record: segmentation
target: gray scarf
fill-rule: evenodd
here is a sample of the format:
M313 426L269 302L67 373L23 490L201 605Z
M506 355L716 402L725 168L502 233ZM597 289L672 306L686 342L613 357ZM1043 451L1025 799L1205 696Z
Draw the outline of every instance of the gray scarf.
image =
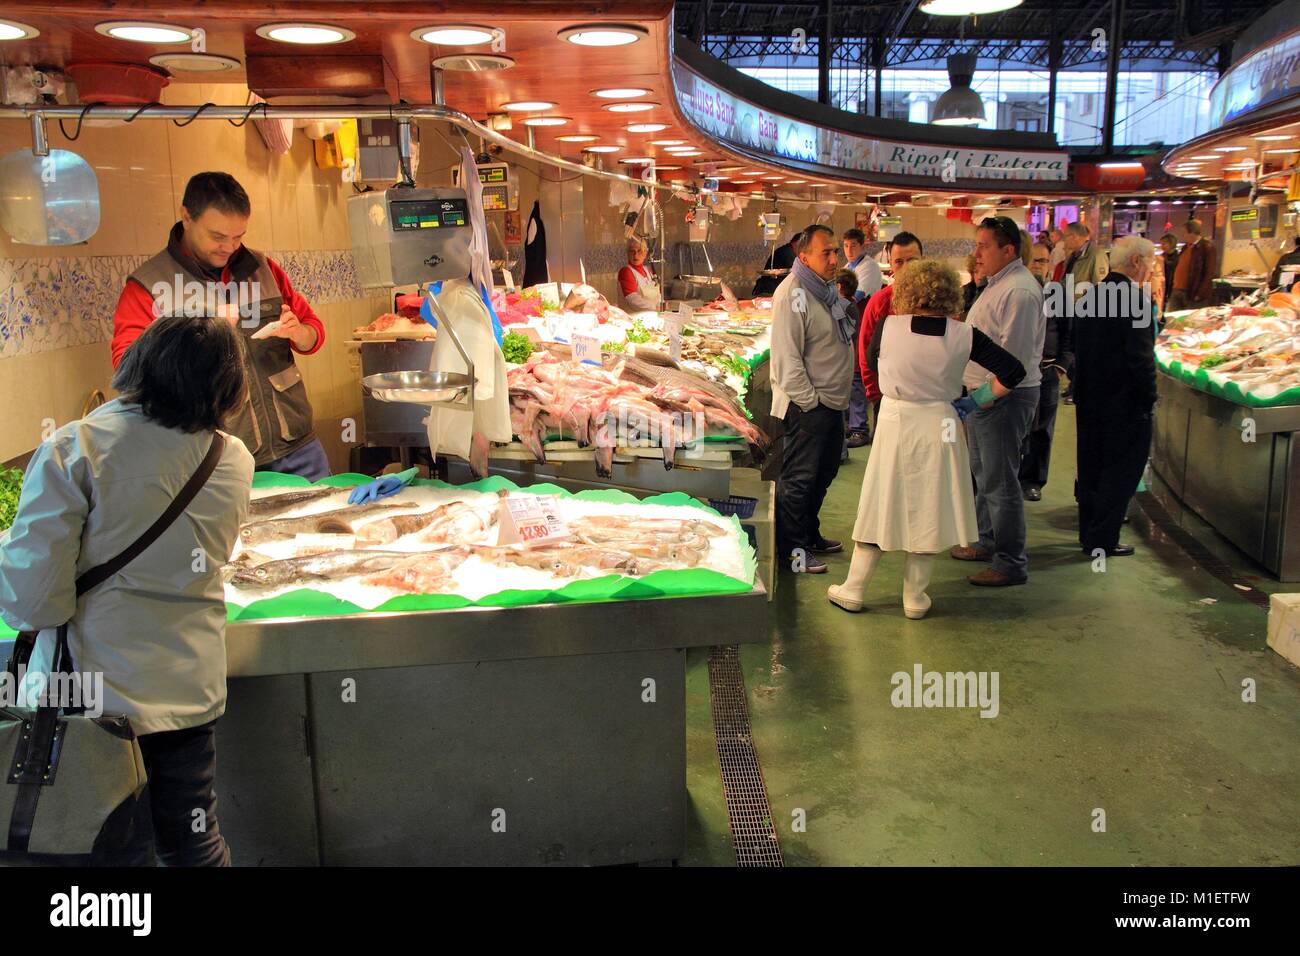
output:
M805 293L823 304L830 314L837 333L842 343L848 344L852 342L855 329L854 315L850 302L839 295L838 286L834 281L826 282L801 260L795 259L792 270L797 287L804 289Z

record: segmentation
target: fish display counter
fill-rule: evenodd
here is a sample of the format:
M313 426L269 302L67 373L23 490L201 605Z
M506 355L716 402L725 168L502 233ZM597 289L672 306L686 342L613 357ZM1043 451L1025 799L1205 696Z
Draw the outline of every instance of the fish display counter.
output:
M1189 509L1283 582L1300 581L1300 360L1300 322L1290 299L1273 299L1259 305L1230 305L1168 314L1156 344L1158 402L1155 407L1151 465L1165 485L1161 492L1171 510Z
M466 486L420 481L381 501L349 506L346 493L362 476L336 476L314 486L290 476L259 474L239 549L227 566L229 706L219 726L221 821L237 863L362 865L383 864L608 864L674 860L685 846L685 648L761 640L766 594L755 576L754 554L740 525L680 493L638 500L613 489L572 493L551 484L521 488L497 476Z

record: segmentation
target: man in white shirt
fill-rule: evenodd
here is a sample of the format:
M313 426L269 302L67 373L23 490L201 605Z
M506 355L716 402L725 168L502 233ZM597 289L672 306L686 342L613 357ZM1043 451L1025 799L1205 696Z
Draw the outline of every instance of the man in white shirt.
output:
M967 321L1016 357L1028 373L1010 395L990 407L969 414L965 423L977 493L976 506L980 537L977 547L955 547L950 554L960 560L991 562L992 566L968 578L972 585L994 587L1022 584L1027 580L1024 502L1019 476L1021 445L1029 430L1038 405L1041 376L1040 365L1045 336L1043 289L1021 260L1021 229L1008 217L988 217L977 228L975 256L979 273L988 277L987 286L968 313ZM964 377L965 387L971 392L988 380L990 372L971 362Z
M879 266L867 252L864 233L859 228L850 228L841 236L847 268L855 273L859 285L854 297L859 300L868 299L883 286L883 276Z
M798 256L790 273L774 292L771 343L772 416L783 421L785 430L781 473L777 488L776 543L783 558L792 558L797 569L811 573L824 573L828 568L817 555L842 552L842 543L821 536L818 515L826 493L839 468L843 444L844 412L848 407L853 374L853 317L849 302L840 296L833 280L839 264L833 231L821 224L807 227L797 241Z

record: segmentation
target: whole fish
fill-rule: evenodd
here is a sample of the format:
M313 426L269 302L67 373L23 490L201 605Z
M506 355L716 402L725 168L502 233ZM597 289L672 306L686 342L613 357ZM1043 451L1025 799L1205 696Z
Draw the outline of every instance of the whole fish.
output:
M373 586L386 587L416 593L437 593L445 590L454 583L451 575L469 555L469 548L451 548L445 550L421 553L413 556L408 554L405 559L386 570L363 578L362 583Z
M301 557L270 561L237 571L232 576L231 583L237 587L253 589L270 589L293 585L307 585L322 582L335 582L362 574L371 574L386 570L411 557L410 553L360 550L328 552Z
M419 506L412 502L400 503L379 502L344 508L301 517L273 519L246 524L240 531L240 537L245 547L253 546L302 534L354 533L363 521L395 509L411 509Z
M253 517L266 518L334 494L340 494L348 489L325 487L314 487L251 499L249 506L249 515Z

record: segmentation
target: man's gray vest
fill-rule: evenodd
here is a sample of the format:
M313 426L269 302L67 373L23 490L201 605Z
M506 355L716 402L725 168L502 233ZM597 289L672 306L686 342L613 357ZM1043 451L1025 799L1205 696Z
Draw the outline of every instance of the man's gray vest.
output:
M265 324L279 318L283 299L264 255L242 247L229 262L232 291L225 297L235 304L256 305L256 309L242 314L235 327L240 339L249 395L247 401L223 423L223 429L242 440L260 467L289 454L314 439L312 409L288 340L277 336L254 341L250 336ZM170 247L147 261L129 276L153 295L157 317L175 314L207 315L214 296L205 296L201 305L195 299L187 305L183 292L186 282L200 282L205 290L220 285L203 273L198 264L180 252L175 229Z

